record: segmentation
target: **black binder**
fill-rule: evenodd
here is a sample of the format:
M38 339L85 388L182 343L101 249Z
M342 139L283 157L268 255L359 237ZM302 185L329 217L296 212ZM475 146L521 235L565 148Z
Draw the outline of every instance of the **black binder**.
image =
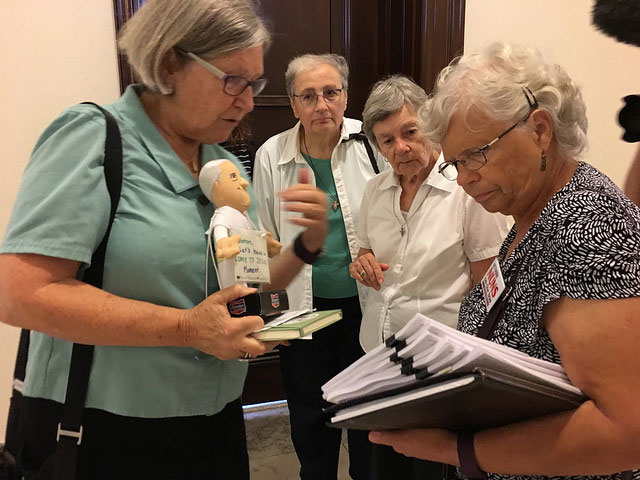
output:
M427 378L402 387L356 398L326 408L328 426L339 428L370 430L382 430L420 427L427 428L443 428L454 431L475 431L576 408L587 399L582 395L551 386L540 384L495 371L478 368L470 372L459 372Z

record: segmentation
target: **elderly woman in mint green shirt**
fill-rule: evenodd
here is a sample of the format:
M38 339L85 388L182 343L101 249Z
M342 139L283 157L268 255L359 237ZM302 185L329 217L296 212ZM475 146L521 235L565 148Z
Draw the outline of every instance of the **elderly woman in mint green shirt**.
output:
M254 290L239 285L208 295L204 288L207 257L205 232L215 207L202 203L197 178L201 166L212 159L228 158L237 164L237 159L216 144L224 140L253 107L253 97L264 87L263 56L270 35L248 2L241 0L151 0L127 23L119 43L141 82L128 88L121 99L105 108L117 119L123 146L123 186L107 248L102 291L76 279L90 261L107 228L110 204L104 174L105 119L96 108L82 104L66 110L43 132L28 163L0 254L0 321L32 330L28 365L23 391L26 403L64 402L72 341L96 345L83 418L83 439L78 451L77 478L210 478L249 479L249 473L240 400L248 364L237 359L262 354L274 347L249 336L263 325L261 317L230 318L225 304ZM280 198L302 215L291 221L303 227L298 247L312 252L320 249L326 237L325 195L309 185L296 185L281 193ZM272 288L285 287L305 263L289 247L271 262ZM55 431L40 444L27 438L20 460L27 477L35 473L55 445ZM43 427L30 417L31 427L40 433ZM213 274L207 284L217 285ZM253 209L247 213L256 221Z

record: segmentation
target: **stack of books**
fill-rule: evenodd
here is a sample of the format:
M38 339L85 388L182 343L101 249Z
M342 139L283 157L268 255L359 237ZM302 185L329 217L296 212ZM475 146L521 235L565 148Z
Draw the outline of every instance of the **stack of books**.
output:
M342 319L342 312L339 308L334 310L318 311L307 310L295 311L287 311L277 316L270 317L262 329L252 333L252 336L262 341L276 341L291 340L308 337L314 332L324 328Z
M463 333L417 313L412 320L393 336L326 383L322 388L324 398L333 405L326 410L328 425L343 428L374 430L419 427L435 427L461 431L473 431L576 408L586 399L580 390L571 384L561 365L530 357L514 349Z

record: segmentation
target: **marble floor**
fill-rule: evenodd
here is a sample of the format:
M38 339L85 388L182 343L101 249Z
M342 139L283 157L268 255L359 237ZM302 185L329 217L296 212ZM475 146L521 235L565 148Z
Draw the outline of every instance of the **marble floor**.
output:
M251 480L293 480L299 478L299 464L290 439L290 432L288 410L286 403L282 402L274 405L245 409L245 421L247 433L247 445L249 454L251 473ZM349 480L346 444L343 434L343 442L340 453L338 480Z

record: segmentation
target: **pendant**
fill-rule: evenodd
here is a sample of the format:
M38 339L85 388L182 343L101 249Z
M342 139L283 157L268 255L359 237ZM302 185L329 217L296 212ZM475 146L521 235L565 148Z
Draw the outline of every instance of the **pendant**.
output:
M336 200L334 200L331 205L334 211L338 211L337 210L339 207L340 206L338 201Z
M402 237L405 233L405 225L402 225L400 231Z

